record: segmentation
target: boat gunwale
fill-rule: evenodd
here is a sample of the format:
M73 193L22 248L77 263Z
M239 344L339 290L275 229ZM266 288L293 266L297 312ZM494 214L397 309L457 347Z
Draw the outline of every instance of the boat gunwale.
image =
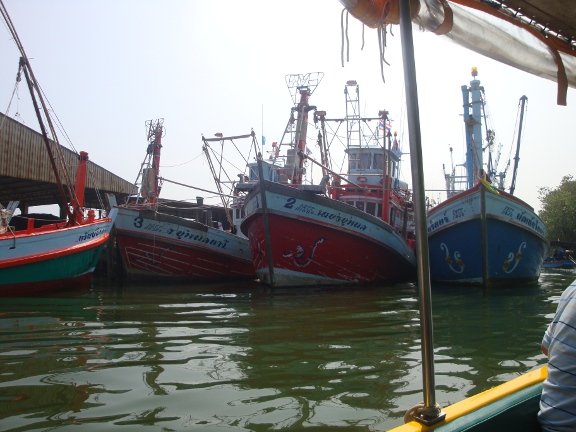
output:
M349 204L329 197L325 195L319 195L313 192L292 187L288 185L272 182L268 180L264 180L265 184L265 191L269 192L285 194L296 198L301 194L306 194L306 200L319 205L326 205L325 203L330 202L332 207L336 210L349 213L353 216L359 217L363 219L367 217L371 219L369 222L377 225L390 233L393 233L402 238L391 225L385 222L381 219L375 216L365 212ZM248 202L252 195L256 195L260 193L260 185L256 184L245 197L244 202ZM246 218L247 220L250 215L247 215ZM243 220L242 225L245 225Z
M485 218L495 220L512 225L533 235L548 244L548 240L546 237L534 230L530 229L526 226L517 222L513 219L501 217L499 215L486 212ZM440 207L446 207L458 200L474 194L477 192L483 193L479 189L481 185L480 184L465 191L461 194L452 197L430 210L427 216L427 219L435 215ZM429 237L433 237L438 234L455 225L464 222L468 222L477 219L482 219L481 213L476 213L468 217L456 219L439 227L429 234ZM520 204L525 204L530 211L540 220L541 220L531 207L512 195L505 193L503 194L505 195L499 194L502 198L509 199Z
M21 266L58 258L96 248L108 241L110 237L110 233L104 233L100 238L100 236L90 241L72 246L62 248L55 251L52 251L34 254L30 254L16 258L4 259L0 262L0 269L5 269L17 266Z
M547 364L532 370L492 388L450 405L441 409L447 414L443 421L431 426L424 425L414 420L392 429L388 432L423 432L437 429L441 430L444 426L448 426L452 422L491 404L502 400L508 396L527 388L541 384L546 378L548 374L547 369Z
M448 205L457 199L470 195L479 190L482 184L480 183L464 191L460 191L455 195L449 198L432 208L428 212L428 216L432 215ZM535 213L534 212L534 208L524 201L517 197L506 192L502 190L498 190L497 195L507 198L521 205L531 212ZM493 192L496 194L496 191ZM487 191L491 193L491 191Z

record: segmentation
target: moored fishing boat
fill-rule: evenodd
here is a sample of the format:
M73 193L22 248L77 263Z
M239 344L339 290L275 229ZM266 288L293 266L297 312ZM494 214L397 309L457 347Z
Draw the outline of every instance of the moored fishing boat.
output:
M415 229L417 248L420 252L417 257L420 310L423 392L423 403L408 411L404 419L406 424L397 428L395 432L413 432L437 430L464 431L511 430L526 431L542 431L537 419L542 383L546 375L545 367L513 380L491 391L472 396L444 410L435 402L434 353L430 275L431 265L426 222L426 206L421 143L412 22L437 34L446 34L468 47L525 70L557 80L558 84L558 104L566 104L567 75L574 77L574 51L571 47L573 38L566 39L558 32L549 31L549 19L553 19L555 28L575 20L563 2L542 2L537 6L531 6L530 18L520 14L516 2L430 1L420 10L420 0L395 0L378 5L368 0L339 0L345 7L365 24L385 33L387 24L400 23L408 117L414 195ZM550 52L556 61L551 75L542 74L543 60ZM547 53L540 56L525 55L536 45ZM530 395L522 395L525 389L529 389ZM476 10L481 10L482 14L471 14ZM513 55L516 61L507 62ZM574 395L566 395L570 402ZM564 61L571 66L565 69ZM503 42L508 35L508 43ZM529 43L525 37L532 38ZM511 22L512 28L506 27Z
M474 67L470 87L463 86L464 110L467 144L465 183L468 189L461 191L454 190L457 178L454 172L446 175L448 199L430 210L427 217L430 252L431 277L433 281L447 283L472 284L484 286L505 283L520 283L538 280L544 256L548 248L545 225L531 206L513 195L516 173L515 167L510 194L503 189L505 173L497 172L497 167L492 165L493 158L488 158L488 163L483 164L482 125L484 103L480 81L476 79L477 72ZM491 147L494 133L486 128L487 148ZM499 177L498 188L494 187L487 179ZM524 96L521 100L521 117L526 99ZM481 172L486 174L486 179L475 175ZM523 124L520 117L520 131Z
M162 121L148 122L148 133L147 162L143 165L138 177L142 179L142 184L136 199L118 207L119 212L116 222L117 237L125 269L130 279L160 280L167 281L213 281L230 279L255 278L247 239L225 230L213 227L211 218L206 211L205 220L195 220L163 213L159 202L160 186L159 172L163 130Z
M87 169L88 153L80 152L74 188L72 188L71 176L63 162L62 151L39 86L15 29L2 2L0 2L0 11L10 32L19 49L21 55L17 81L24 74L40 126L58 189L61 212L67 215L56 222L47 224L25 215L18 215L21 219L26 221L26 226L20 229L11 224L12 214L19 202L13 200L4 209L1 205L0 238L0 296L20 296L37 294L69 289L79 289L86 288L90 282L98 260L111 231L116 215L117 210L112 210L108 217L96 218L94 210L89 210L86 218L84 214L84 193Z
M362 186L347 180L321 164L324 176L320 184L304 184L305 159L309 159L306 142L309 111L314 110L316 119L324 126L326 114L309 105L309 98L321 79L320 74L288 75L287 83L295 104L288 126L295 125L284 166L276 170L277 182L264 174L260 157L259 181L245 197L244 206L246 216L241 225L242 232L249 238L255 271L260 281L275 286L291 286L380 282L396 282L415 277L414 253L408 242L388 223L382 219L383 171L385 155L382 145L347 147L349 158L352 151L363 153L370 165L360 166L366 184ZM319 133L320 148L325 149L325 127ZM328 154L323 152L322 162L330 160ZM384 116L377 121L386 121ZM359 123L357 118L349 120Z
M70 289L82 289L88 287L102 251L108 239L118 210L112 210L107 218L95 219L93 213L89 214L88 218L77 224L70 225L65 221L34 227L34 218L28 218L28 227L23 230L12 230L9 225L3 226L0 232L0 296L19 296L37 294Z

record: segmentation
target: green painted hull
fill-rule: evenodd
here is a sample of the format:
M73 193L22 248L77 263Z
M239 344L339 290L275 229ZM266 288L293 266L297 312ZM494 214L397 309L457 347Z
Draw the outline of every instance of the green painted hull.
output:
M93 248L54 258L0 269L0 295L10 296L35 294L41 292L74 288L85 288L88 284L104 247L104 243Z

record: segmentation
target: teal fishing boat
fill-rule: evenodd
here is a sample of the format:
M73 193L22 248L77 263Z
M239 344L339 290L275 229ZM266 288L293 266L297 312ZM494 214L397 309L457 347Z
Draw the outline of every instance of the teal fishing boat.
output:
M82 151L78 156L78 163L74 187L51 120L52 115L44 100L43 94L31 68L30 63L3 2L0 0L0 14L20 52L20 57L17 78L17 84L23 75L31 96L58 189L61 212L65 213L66 217L52 222L40 221L29 215L18 215L25 225L19 228L12 220L12 215L18 204L17 197L4 207L0 204L0 297L30 295L69 289L79 289L86 288L90 282L103 248L108 240L118 211L113 209L108 216L97 219L94 210L88 210L86 218L84 214L84 200L88 158L88 153ZM4 138L10 136L10 131L5 129L0 136Z

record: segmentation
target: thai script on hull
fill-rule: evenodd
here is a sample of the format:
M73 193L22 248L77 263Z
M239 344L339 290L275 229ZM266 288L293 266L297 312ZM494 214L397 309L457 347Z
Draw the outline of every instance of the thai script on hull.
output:
M184 230L180 230L168 229L166 233L169 235L174 236L180 240L185 239L218 247L224 249L229 242L228 240L221 241L210 238L201 234L195 234L188 229Z
M319 210L317 215L325 219L333 220L337 223L340 223L342 227L346 226L350 226L362 231L367 229L366 225L356 221L354 219L345 217L326 211Z
M104 227L99 227L92 230L88 231L87 231L82 235L80 235L77 241L80 242L93 239L105 233L106 231Z
M545 236L546 234L543 227L541 226L540 225L538 221L528 217L523 214L519 213L516 215L516 219L521 223L527 226L542 235Z
M297 211L301 213L310 214L314 214L321 218L333 221L339 224L343 227L351 227L363 231L367 230L367 225L357 221L351 217L344 217L339 214L320 209L317 210L314 206L306 204L299 203L297 207L293 208L297 200L294 198L288 198L284 207L288 209Z
M442 217L442 218L436 221L432 221L431 220L430 225L427 230L428 232L429 233L448 223L449 221L449 219L445 216Z
M135 217L133 224L135 228L155 233L160 233L164 235L176 238L179 240L190 240L190 241L204 244L220 248L225 249L230 240L217 240L209 237L203 233L199 234L188 229L184 229L178 226L176 228L167 228L163 225L159 223L145 222L142 217Z

